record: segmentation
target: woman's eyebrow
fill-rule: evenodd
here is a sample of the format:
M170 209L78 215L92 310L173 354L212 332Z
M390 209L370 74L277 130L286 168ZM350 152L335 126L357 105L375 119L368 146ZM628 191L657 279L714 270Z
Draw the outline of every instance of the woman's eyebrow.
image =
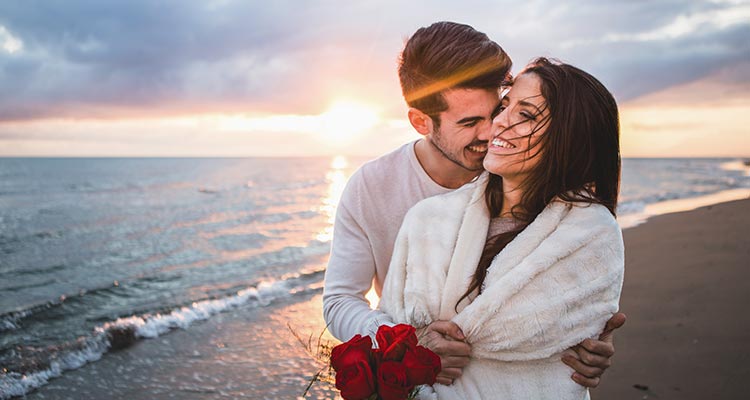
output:
M541 114L542 112L542 110L537 105L532 103L525 100L520 100L519 103L520 105L532 107L537 110L537 113Z

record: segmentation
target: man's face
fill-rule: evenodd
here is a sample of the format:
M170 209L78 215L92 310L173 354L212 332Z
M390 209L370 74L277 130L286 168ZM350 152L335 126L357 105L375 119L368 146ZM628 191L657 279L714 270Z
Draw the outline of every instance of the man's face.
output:
M449 108L439 114L440 122L440 127L433 130L427 139L445 158L467 170L480 172L483 168L483 159L486 154L491 127L493 112L500 103L498 90L472 89L453 89L442 93Z

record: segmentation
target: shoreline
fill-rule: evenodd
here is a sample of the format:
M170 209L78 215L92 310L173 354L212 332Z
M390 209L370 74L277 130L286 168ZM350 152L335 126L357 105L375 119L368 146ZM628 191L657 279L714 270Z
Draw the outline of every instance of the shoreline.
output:
M673 199L652 203L645 205L643 210L635 213L622 215L617 218L618 222L623 230L635 227L643 224L647 222L652 218L670 214L696 210L702 207L710 206L739 200L750 199L750 188L735 188L693 197Z

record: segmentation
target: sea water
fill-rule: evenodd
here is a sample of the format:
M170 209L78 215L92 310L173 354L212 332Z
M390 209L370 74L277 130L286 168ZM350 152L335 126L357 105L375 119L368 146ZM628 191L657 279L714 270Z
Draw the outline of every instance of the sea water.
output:
M108 352L141 339L156 337L242 306L262 307L281 301L294 303L322 290L325 260L329 251L335 207L347 179L366 158L330 157L326 158L148 159L0 159L0 399L24 394L67 372L99 359ZM621 195L618 214L623 218L646 215L651 206L670 201L750 188L750 170L738 159L625 159L623 165Z

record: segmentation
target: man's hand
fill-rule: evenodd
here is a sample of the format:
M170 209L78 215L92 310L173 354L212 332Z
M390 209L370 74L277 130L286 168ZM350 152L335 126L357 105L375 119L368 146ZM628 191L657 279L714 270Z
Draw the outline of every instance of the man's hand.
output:
M420 340L421 344L428 348L440 356L441 364L442 368L436 379L437 383L448 385L452 384L453 380L461 376L463 368L468 365L471 348L464 340L465 338L459 327L455 323L448 321L436 321L427 326Z
M562 361L576 371L572 376L572 380L585 387L594 388L598 386L600 382L600 378L606 369L611 366L611 359L615 352L613 341L613 331L619 328L625 323L626 317L624 313L616 313L606 324L604 331L599 335L599 340L587 339L575 346L563 352Z

